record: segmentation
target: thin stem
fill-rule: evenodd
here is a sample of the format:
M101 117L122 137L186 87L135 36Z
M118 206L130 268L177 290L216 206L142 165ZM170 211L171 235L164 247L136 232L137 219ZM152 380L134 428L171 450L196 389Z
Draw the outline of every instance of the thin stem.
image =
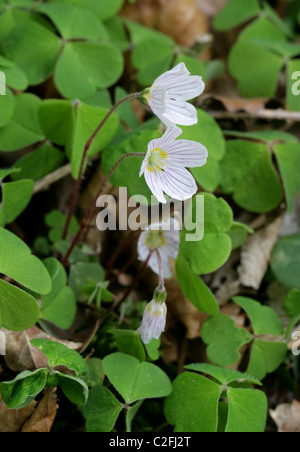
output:
M158 260L159 270L159 283L158 290L162 292L163 291L165 291L164 283L163 268L161 257L158 248L154 247L152 248L151 248L148 255L146 259L143 263L140 269L131 285L127 290L122 297L114 307L113 309L115 310L119 308L121 304L125 301L132 291L138 282L145 271L148 265L150 259L154 252L156 255Z
M141 93L134 93L130 94L115 104L109 111L95 130L87 142L86 142L80 165L78 177L76 180L70 205L63 233L63 238L64 240L67 236L70 224L77 202L81 185L82 176L83 176L85 160L94 140L101 129L105 124L112 114L121 104L130 99L139 97Z
M62 264L65 266L67 263L68 259L74 248L80 240L82 234L87 227L91 218L92 218L94 212L96 208L96 204L99 197L102 193L105 187L109 181L113 174L121 163L127 158L132 157L145 157L145 153L140 153L131 153L125 154L117 161L113 167L109 172L105 178L98 192L92 202L90 207L82 221L81 221L79 229L72 242L67 252L62 261Z
M133 290L136 285L140 279L142 275L146 269L148 265L150 259L153 253L153 250L150 250L150 251L147 258L146 259L143 263L141 267L134 280L130 286L127 290L122 297L114 307L114 310L118 309L120 306L127 298Z
M160 253L158 249L158 248L155 247L150 250L154 252L155 252L158 260L159 272L159 284L158 289L162 291L165 290L164 281L164 277L162 261Z
M109 261L107 265L106 279L110 279L113 269L113 267L117 259L120 255L127 247L131 245L131 243L136 237L136 233L140 231L133 231L129 237L127 237L122 241L109 260ZM125 270L123 269L120 271L122 272Z

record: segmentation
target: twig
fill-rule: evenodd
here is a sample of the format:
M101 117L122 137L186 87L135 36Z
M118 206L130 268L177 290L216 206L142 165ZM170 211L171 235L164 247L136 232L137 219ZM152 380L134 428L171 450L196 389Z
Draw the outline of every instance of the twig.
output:
M34 186L34 194L35 194L43 190L47 189L53 184L57 182L67 176L71 173L71 164L66 164L60 168L41 179L36 182Z
M71 174L72 168L71 163L69 163L59 168L36 182L34 188L34 194L47 189L53 184L66 177ZM94 155L89 158L89 162L91 162L96 161L99 157L98 155Z
M255 112L238 111L236 112L224 111L206 111L210 116L216 119L239 119L252 118L270 120L283 120L300 122L300 112L294 112L288 111L281 109L274 110L270 109L261 109Z
M113 310L117 310L120 306L127 298L133 290L137 284L140 279L142 275L145 271L148 265L150 259L152 255L154 250L150 250L150 251L147 258L146 259L143 263L138 272L134 280L130 286L127 290L123 295L122 297L118 302L113 308Z

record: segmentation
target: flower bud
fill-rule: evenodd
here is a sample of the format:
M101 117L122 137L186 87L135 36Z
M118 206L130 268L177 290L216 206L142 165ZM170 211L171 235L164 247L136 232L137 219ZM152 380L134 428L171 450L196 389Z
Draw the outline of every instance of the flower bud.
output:
M147 304L145 308L141 325L137 330L141 337L141 340L147 345L153 338L158 339L161 335L165 328L166 321L167 307L165 302L158 302L154 300Z

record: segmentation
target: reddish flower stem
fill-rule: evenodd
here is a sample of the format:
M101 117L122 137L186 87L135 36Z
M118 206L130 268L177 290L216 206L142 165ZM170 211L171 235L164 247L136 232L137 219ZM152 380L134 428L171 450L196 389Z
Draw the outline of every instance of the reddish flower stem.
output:
M121 163L127 158L132 157L145 157L145 153L140 153L131 153L125 154L117 161L113 167L109 172L105 178L89 209L86 214L82 221L81 221L79 229L72 242L66 254L62 260L62 265L66 266L69 257L75 247L79 241L85 229L87 228L90 221L96 208L96 204L99 197L102 193L106 185L109 181L113 174Z
M85 160L94 140L99 132L105 124L112 114L121 104L130 99L139 97L141 93L134 93L130 94L115 104L109 111L95 130L89 139L86 143L82 157L80 165L78 177L76 180L74 187L71 201L63 233L63 238L64 240L67 236L71 220L74 213L75 208L79 195L80 188L84 170Z

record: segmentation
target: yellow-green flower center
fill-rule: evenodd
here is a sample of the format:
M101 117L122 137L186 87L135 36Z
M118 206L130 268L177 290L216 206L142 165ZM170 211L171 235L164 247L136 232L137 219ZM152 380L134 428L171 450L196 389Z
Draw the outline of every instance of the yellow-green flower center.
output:
M149 104L151 100L151 91L156 87L154 86L147 88L141 93L141 99L144 103L149 105Z
M163 168L167 157L167 153L160 148L156 148L152 150L151 149L148 159L147 165L147 169L151 172L156 171L154 170L162 171Z
M160 230L150 230L147 234L145 242L147 247L150 248L158 248L164 246L166 243L165 235L164 231Z

